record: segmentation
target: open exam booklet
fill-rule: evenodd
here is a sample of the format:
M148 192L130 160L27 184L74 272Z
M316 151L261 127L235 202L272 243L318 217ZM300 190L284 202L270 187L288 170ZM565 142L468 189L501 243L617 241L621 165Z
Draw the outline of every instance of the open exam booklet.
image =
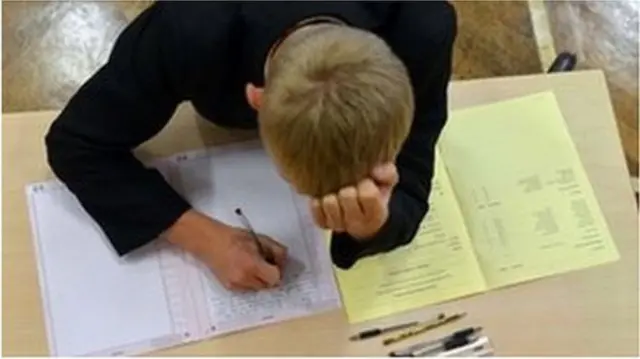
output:
M60 182L52 181L28 185L27 192L36 252L50 354L60 356L92 355L103 356L138 354L253 327L339 308L340 300L326 247L325 234L313 224L306 199L294 193L280 177L258 141L181 154L158 162L156 166L165 176L170 184L197 209L221 221L239 227L243 227L234 211L239 206L250 220L254 229L280 241L288 247L289 259L282 286L273 290L241 294L229 292L220 286L209 270L191 256L175 247L159 241L125 258L118 258L97 225L84 211L74 196Z
M524 97L452 112L447 125L439 141L430 212L422 223L416 237L410 245L387 254L362 260L349 271L338 271L337 276L345 308L351 322L359 322L521 282L614 261L620 258L617 250L553 93L546 92Z

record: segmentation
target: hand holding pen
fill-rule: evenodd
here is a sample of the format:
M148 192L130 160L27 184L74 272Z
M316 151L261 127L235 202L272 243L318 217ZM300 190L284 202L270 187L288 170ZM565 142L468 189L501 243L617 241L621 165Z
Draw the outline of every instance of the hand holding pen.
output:
M220 284L229 290L240 291L251 291L260 290L277 286L281 280L287 256L287 249L276 241L266 236L260 235L253 235L249 230L228 225L211 218L204 214L192 209L183 214L165 235L168 241L180 247L191 254L210 269ZM268 263L269 258L274 264Z
M235 213L239 217L242 224L247 230L255 245L261 258L268 263L282 268L284 266L286 257L286 248L276 241L265 235L260 235L256 232L246 216L240 208L236 208Z

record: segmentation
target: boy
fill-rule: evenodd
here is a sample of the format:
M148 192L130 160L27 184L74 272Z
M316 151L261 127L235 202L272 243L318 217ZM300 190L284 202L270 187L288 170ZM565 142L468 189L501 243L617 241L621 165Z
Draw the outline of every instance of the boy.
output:
M286 249L264 235L260 240L275 260L273 265L263 260L250 236L244 230L233 228L197 212L167 184L157 171L145 168L130 151L156 134L167 124L179 102L190 101L203 117L222 126L242 128L258 127L265 147L282 175L299 192L311 197L310 205L318 226L332 230L331 257L337 266L347 270L361 258L388 251L410 242L426 212L433 167L435 144L447 117L447 86L450 79L452 48L456 31L455 11L448 3L430 2L386 3L384 2L185 2L155 3L121 33L107 64L82 86L53 124L46 138L50 166L104 231L117 252L122 256L160 236L188 251L207 264L223 285L232 290L257 290L277 285L286 259Z

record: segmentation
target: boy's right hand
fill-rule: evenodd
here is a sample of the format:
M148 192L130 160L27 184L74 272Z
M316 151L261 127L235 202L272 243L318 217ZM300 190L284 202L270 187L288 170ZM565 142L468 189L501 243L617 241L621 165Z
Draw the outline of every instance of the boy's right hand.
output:
M168 240L189 252L208 266L224 287L231 290L259 290L276 286L280 283L287 256L287 249L266 236L258 235L264 248L272 253L275 260L275 265L268 263L261 257L257 247L250 233L244 230L232 227L216 221L194 210L190 210L184 214L166 233Z

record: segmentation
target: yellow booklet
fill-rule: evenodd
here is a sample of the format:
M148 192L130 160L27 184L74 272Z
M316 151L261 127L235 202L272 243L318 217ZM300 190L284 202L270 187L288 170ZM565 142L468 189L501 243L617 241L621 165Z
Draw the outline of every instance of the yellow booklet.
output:
M620 258L552 91L525 97L452 112L448 123L439 141L430 210L413 242L407 246L385 254L361 260L349 271L335 271L350 322L359 322L538 278L615 261Z

